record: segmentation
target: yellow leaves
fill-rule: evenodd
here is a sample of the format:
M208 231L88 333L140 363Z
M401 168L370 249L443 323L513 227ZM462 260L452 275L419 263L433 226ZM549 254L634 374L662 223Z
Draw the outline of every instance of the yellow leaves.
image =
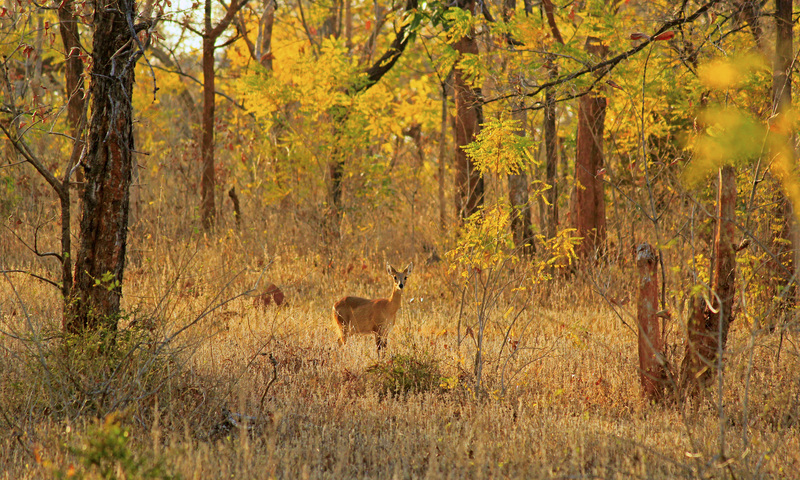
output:
M714 172L721 166L741 163L759 156L763 149L765 139L766 129L762 124L745 112L732 108L725 109L710 109L702 114L701 121L707 125L706 134L697 139L695 145L695 158L690 164L684 175L684 180L690 185L694 186L705 180L708 175Z
M460 236L457 246L446 254L449 259L472 270L483 270L492 268L508 260L516 261L517 257L513 253L513 240L508 226L510 222L511 207L507 204L502 202L491 206L487 206L467 219ZM463 271L463 277L469 276L469 272Z
M525 169L528 164L535 163L530 151L536 144L530 138L518 135L520 128L519 122L505 117L497 119L491 119L485 123L477 137L476 141L465 147L465 151L472 158L482 175L488 172L499 174L516 174Z
M700 67L698 72L701 80L708 88L720 90L739 87L744 83L750 80L751 74L760 70L769 70L763 57L751 54L747 54L726 59L718 59L711 62Z
M444 15L445 18L448 22L450 27L447 32L447 43L451 44L472 33L474 29L475 17L467 10L459 8L451 8L446 11Z
M697 186L723 165L742 165L760 158L768 159L767 165L780 181L784 191L794 206L800 206L800 182L796 166L793 161L794 156L790 144L791 135L795 131L798 121L798 113L792 110L772 118L769 125L742 110L734 108L708 109L701 117L701 121L707 125L706 133L695 140L695 157L684 173L684 181L691 186Z

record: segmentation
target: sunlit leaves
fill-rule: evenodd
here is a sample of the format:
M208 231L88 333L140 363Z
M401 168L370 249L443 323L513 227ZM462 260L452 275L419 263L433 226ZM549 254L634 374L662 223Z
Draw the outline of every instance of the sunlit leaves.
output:
M468 267L462 274L465 278L470 275L470 269L485 270L497 266L506 260L516 260L516 256L512 253L514 245L509 227L511 208L508 204L502 202L485 207L468 218L461 232L459 241L456 247L447 253L447 257L457 265Z
M720 90L738 87L747 82L753 80L753 74L758 71L768 71L763 57L749 54L735 57L715 60L700 67L699 71L700 79L708 88Z
M746 113L733 108L726 109L712 109L705 112L702 116L703 123L707 125L706 134L697 139L695 146L695 158L685 173L685 180L691 185L696 185L704 180L721 166L742 164L759 157L763 149L766 130L760 122Z
M448 36L447 43L453 43L466 36L472 33L474 26L475 19L469 11L459 8L451 8L444 13L444 17L448 24L447 36Z
M534 140L517 134L521 127L518 122L506 117L491 119L485 124L474 142L464 148L482 175L489 172L499 174L520 173L528 163L532 162L533 158L530 151L535 145Z

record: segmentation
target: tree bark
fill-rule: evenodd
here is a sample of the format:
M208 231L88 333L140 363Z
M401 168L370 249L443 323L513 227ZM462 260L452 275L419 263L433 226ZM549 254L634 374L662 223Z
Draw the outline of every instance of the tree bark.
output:
M84 108L83 75L84 68L81 58L82 51L77 21L73 13L73 0L67 0L58 7L59 29L66 56L65 63L65 75L67 106L67 114L68 122L76 138Z
M775 58L774 62L772 102L773 122L777 124L784 122L785 115L791 108L791 77L793 57L792 44L793 29L792 18L793 0L776 0L776 10L775 14L776 28ZM772 247L782 267L774 270L784 273L777 275L781 278L774 288L776 297L782 298L779 309L782 315L787 315L790 305L794 303L796 287L785 293L779 289L786 288L794 274L797 261L795 247L797 242L796 225L793 206L783 191L777 190L775 194L775 214L780 226L773 234ZM779 128L776 134L780 136L777 155L788 157L784 159L784 164L795 170L793 133Z
M574 198L572 216L578 236L583 238L578 249L579 256L584 259L589 259L605 247L606 234L604 185L599 174L604 164L604 148L603 144L604 124L607 102L606 98L594 92L580 98L579 103L575 176L576 184L573 192ZM603 46L598 39L588 36L585 49L590 53L603 58L607 51L607 47Z
M203 90L202 132L201 149L202 168L201 187L201 222L205 231L209 231L214 227L216 216L216 184L214 143L215 129L215 71L214 52L216 48L216 41L227 28L238 13L248 0L233 1L228 7L225 15L216 26L212 26L211 17L212 11L211 0L205 0L204 11L204 32L202 36Z
M214 227L216 212L216 201L215 196L216 184L214 151L215 93L214 50L215 39L205 35L202 42L203 50L203 98L201 155L202 159L201 194L202 199L201 208L201 219L204 230L209 231ZM207 26L210 25L211 0L206 0Z
M478 211L483 204L484 190L484 180L472 161L465 152L464 147L472 142L480 131L480 126L483 122L483 114L481 102L482 95L480 88L473 88L468 82L462 70L456 66L454 70L454 97L456 112L454 123L455 149L454 167L455 171L455 190L456 214L459 219L464 220ZM478 54L478 45L474 36L472 32L455 42L452 47L459 53L459 60L463 54ZM474 12L475 6L474 0L468 0L464 2L459 2L459 7L470 12Z
M547 88L545 92L544 115L544 126L545 158L545 181L550 187L545 194L547 203L542 221L543 230L548 239L555 237L559 220L558 205L558 183L557 179L558 143L556 121L556 111L555 92L553 88ZM564 44L563 38L555 21L554 6L551 0L541 0L551 33L556 42ZM558 67L553 56L548 56L546 67L550 81L558 78Z
M259 31L259 49L258 54L260 63L267 71L272 71L273 67L272 62L274 58L271 47L272 36L276 7L276 0L266 0L264 11L260 20Z
M129 198L133 164L132 95L135 65L142 53L127 21L135 15L134 0L102 0L97 2L94 16L93 63L93 81L91 86L92 112L84 165L86 182L83 195L79 250L76 258L74 286L71 298L67 301L67 314L64 319L64 330L69 333L104 330L115 331L119 315L127 239Z
M441 82L441 117L440 126L438 176L438 198L439 206L440 228L442 232L446 231L447 225L447 209L445 203L445 181L446 163L448 110L447 106L448 88L448 83L452 78L452 70L445 80Z
M509 173L508 178L509 202L512 208L511 223L512 238L517 249L526 255L535 252L535 245L533 241L533 233L531 217L531 209L528 188L529 190L528 169L522 169L517 173ZM512 118L519 123L519 130L515 133L519 136L525 137L527 132L527 111L523 109L525 103L520 99L511 103L512 113ZM503 20L508 23L514 16L516 12L516 0L504 0L503 7ZM509 83L515 87L521 87L521 76L512 71ZM513 44L513 40L509 35L506 42Z
M637 247L636 261L639 278L639 287L637 307L639 374L644 396L649 400L657 402L663 400L666 375L663 352L664 348L662 334L658 314L658 256L649 244L643 243Z
M59 30L66 56L65 63L65 93L67 100L67 119L74 139L71 154L64 177L63 189L59 192L61 212L62 292L64 299L69 299L71 295L73 279L71 249L71 197L69 189L71 169L78 163L84 145L80 139L84 124L83 119L85 104L83 78L84 66L81 58L82 50L78 28L78 24L73 12L74 4L72 0L66 0L57 10L59 21ZM76 180L79 184L84 182L83 169L76 169ZM64 319L68 313L65 302Z
M688 326L688 343L682 364L680 386L684 395L690 395L709 384L720 363L720 356L725 351L730 326L734 319L733 310L735 291L735 245L734 241L735 229L736 177L734 167L724 166L719 170L717 204L717 221L714 244L714 266L712 282L712 292L708 301L699 296L694 298Z
M545 193L547 204L545 208L545 214L542 219L542 225L546 238L550 239L555 237L559 220L558 203L558 186L557 175L558 153L558 143L556 121L555 91L549 87L545 92L544 121L545 159L545 183L551 187ZM549 71L551 78L555 78L557 74L557 67L553 66Z
M509 202L512 208L511 223L512 235L516 248L526 255L535 252L535 246L533 240L533 231L531 217L531 210L528 190L529 184L527 171L523 168L518 174L508 173ZM520 129L518 130L517 135L524 137L526 132L527 115L520 102L511 107L517 109L512 112L512 118L519 122Z
M574 197L572 216L578 236L582 237L578 252L581 258L591 258L597 251L602 249L606 239L604 187L598 173L603 167L603 143L604 121L607 102L605 98L594 94L590 94L581 98L579 102L576 169L575 173L576 185L573 193Z

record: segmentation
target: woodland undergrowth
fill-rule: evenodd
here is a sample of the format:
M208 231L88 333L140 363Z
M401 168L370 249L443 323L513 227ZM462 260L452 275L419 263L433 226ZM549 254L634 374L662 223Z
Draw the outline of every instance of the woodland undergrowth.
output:
M282 229L277 213L258 227L221 229L213 236L194 234L176 218L173 231L155 228L158 221L143 217L133 228L124 293L124 311L115 338L65 338L60 331L61 302L56 289L31 277L6 274L2 277L0 391L0 470L3 478L268 478L434 478L497 477L706 478L791 478L800 475L800 390L796 324L765 330L742 319L732 330L722 388L712 389L696 401L649 405L641 395L637 374L633 265L624 258L602 260L593 267L554 273L538 282L514 284L514 278L529 278L531 259L504 266L489 286L491 303L481 310L444 253L448 245L420 235L415 244L394 241L405 226L397 224L380 233L345 232L341 242L316 243L299 224ZM384 262L416 262L385 356L377 356L372 338L358 338L339 348L331 316L331 304L344 293L376 298L390 293ZM680 313L665 323L669 362L677 363L683 351ZM480 311L486 317L481 382L476 384L476 316ZM32 264L25 252L5 260L48 272L46 263ZM284 294L278 306L272 284Z

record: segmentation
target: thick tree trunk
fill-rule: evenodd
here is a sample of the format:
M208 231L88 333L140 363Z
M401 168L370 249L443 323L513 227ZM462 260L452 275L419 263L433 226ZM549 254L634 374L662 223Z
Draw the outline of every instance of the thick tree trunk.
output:
M580 98L579 104L577 140L577 153L575 173L576 186L574 192L573 210L572 215L577 235L583 238L578 250L580 257L585 259L590 258L599 250L603 249L606 237L604 188L603 182L597 173L603 168L604 161L603 144L604 122L607 102L605 98L593 93Z
M663 400L666 375L663 353L663 339L658 314L658 278L657 274L658 264L658 256L649 244L644 243L637 247L636 261L639 278L639 289L637 307L638 341L639 368L640 380L645 397L651 401L659 401Z
M681 370L681 391L685 394L692 394L710 382L719 364L719 356L725 351L730 326L734 319L733 310L735 291L735 229L736 175L733 167L725 166L720 169L718 183L717 210L717 221L714 244L714 268L712 282L712 290L709 302L698 296L694 300L688 327L688 342Z
M479 88L473 88L467 81L463 72L457 66L454 71L454 98L456 110L456 115L454 120L455 152L454 164L456 193L455 197L457 217L463 220L477 212L483 204L484 190L484 180L472 161L465 152L464 147L472 142L480 130L480 126L483 122L483 114L481 102L481 92ZM453 44L453 48L459 53L459 57L464 54L478 54L477 40L470 34L461 38ZM473 0L468 0L465 5L459 6L465 10L472 12L475 6Z
M604 249L606 236L604 184L599 173L604 164L604 147L603 143L604 123L607 103L607 99L593 92L580 98L579 103L575 176L576 184L573 193L574 198L572 216L578 236L583 238L578 249L579 256L584 259L590 258ZM606 56L607 49L599 40L588 36L585 47L588 52L601 58Z
M135 64L141 53L132 40L128 19L134 15L134 0L102 0L97 3L94 16L93 63L93 81L91 86L92 112L84 165L86 182L83 195L80 246L76 259L73 294L67 303L67 314L64 319L64 330L69 333L78 333L88 330L115 330L120 310L128 226L129 193L133 166L132 98Z

